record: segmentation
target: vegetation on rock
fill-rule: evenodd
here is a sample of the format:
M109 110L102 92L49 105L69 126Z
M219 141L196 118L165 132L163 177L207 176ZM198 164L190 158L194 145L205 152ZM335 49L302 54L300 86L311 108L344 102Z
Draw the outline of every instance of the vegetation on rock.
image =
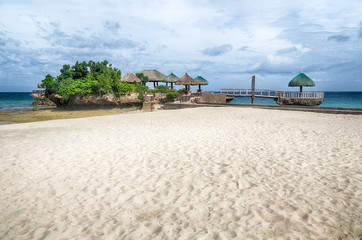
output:
M48 97L52 95L59 96L67 102L72 96L102 96L106 94L114 94L118 96L135 92L139 93L138 99L142 100L145 92L154 92L169 93L169 98L173 99L177 97L175 93L178 93L174 90L170 90L169 86L162 85L158 86L154 89L150 91L146 84L149 78L142 73L137 73L136 76L142 80L142 83L128 83L121 80L121 70L114 67L105 60L101 62L88 61L90 62L77 62L72 66L68 64L64 65L62 69L60 69L60 75L54 77L49 74L42 81L42 85L45 86L45 96Z
M89 61L88 63L84 61L80 63L78 61L72 66L65 64L60 71L61 74L56 77L52 77L49 73L41 83L46 86L45 95L48 96L55 93L61 95L65 100L75 95L81 95L85 96L92 95L101 96L108 93L112 93L118 95L129 93L142 88L137 88L135 84L121 82L121 70L115 68L105 60L102 62Z

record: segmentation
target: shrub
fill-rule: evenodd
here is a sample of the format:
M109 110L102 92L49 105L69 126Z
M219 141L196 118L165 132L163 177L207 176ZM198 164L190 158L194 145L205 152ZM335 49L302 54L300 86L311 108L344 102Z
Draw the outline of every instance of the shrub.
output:
M138 83L134 84L135 86L135 92L141 93L141 92L143 93L147 91L148 93L149 89L146 85L145 87L142 83Z
M144 98L144 92L139 92L138 100L139 98L139 100L143 100Z
M185 92L185 88L183 88L176 91L179 93L184 93Z
M166 93L171 89L167 86L165 85L160 85L156 87L157 92Z
M170 100L172 100L176 99L179 95L180 94L176 91L168 91L166 94L166 98Z
M135 88L136 88L134 84L125 82L121 82L119 86L118 92L121 94L124 94L134 92Z

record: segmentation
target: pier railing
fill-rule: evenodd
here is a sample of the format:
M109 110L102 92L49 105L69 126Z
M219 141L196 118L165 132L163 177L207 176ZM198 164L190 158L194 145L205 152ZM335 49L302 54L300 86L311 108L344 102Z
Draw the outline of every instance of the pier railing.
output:
M234 89L222 88L220 91L220 93L224 93L230 96L250 97L253 95L253 93L252 89ZM283 93L284 95L284 91L273 90L255 89L254 91L254 96L256 97L273 98L280 97Z
M285 92L279 97L288 98L324 98L324 92Z
M45 90L32 90L32 94L38 96L39 97L45 94Z
M222 88L219 93L224 93L229 96L240 97L251 97L254 95L255 97L270 98L320 98L324 98L324 92L287 92L283 91L273 90L255 89L253 95L253 90L251 89L236 89Z

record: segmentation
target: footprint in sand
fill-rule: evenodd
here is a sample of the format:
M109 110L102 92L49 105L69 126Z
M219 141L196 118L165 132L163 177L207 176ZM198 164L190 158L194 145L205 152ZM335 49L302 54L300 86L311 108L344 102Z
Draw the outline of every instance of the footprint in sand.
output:
M279 214L274 212L274 211L269 209L265 210L266 209L262 209L260 210L256 210L257 213L264 221L269 222L279 222L284 220L284 218L283 216Z

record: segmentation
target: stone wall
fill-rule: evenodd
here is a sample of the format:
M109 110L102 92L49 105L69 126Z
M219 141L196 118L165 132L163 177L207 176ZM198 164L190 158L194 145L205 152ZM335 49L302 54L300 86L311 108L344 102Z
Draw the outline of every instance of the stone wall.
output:
M226 94L220 93L210 93L202 92L202 96L200 100L200 103L226 103Z

